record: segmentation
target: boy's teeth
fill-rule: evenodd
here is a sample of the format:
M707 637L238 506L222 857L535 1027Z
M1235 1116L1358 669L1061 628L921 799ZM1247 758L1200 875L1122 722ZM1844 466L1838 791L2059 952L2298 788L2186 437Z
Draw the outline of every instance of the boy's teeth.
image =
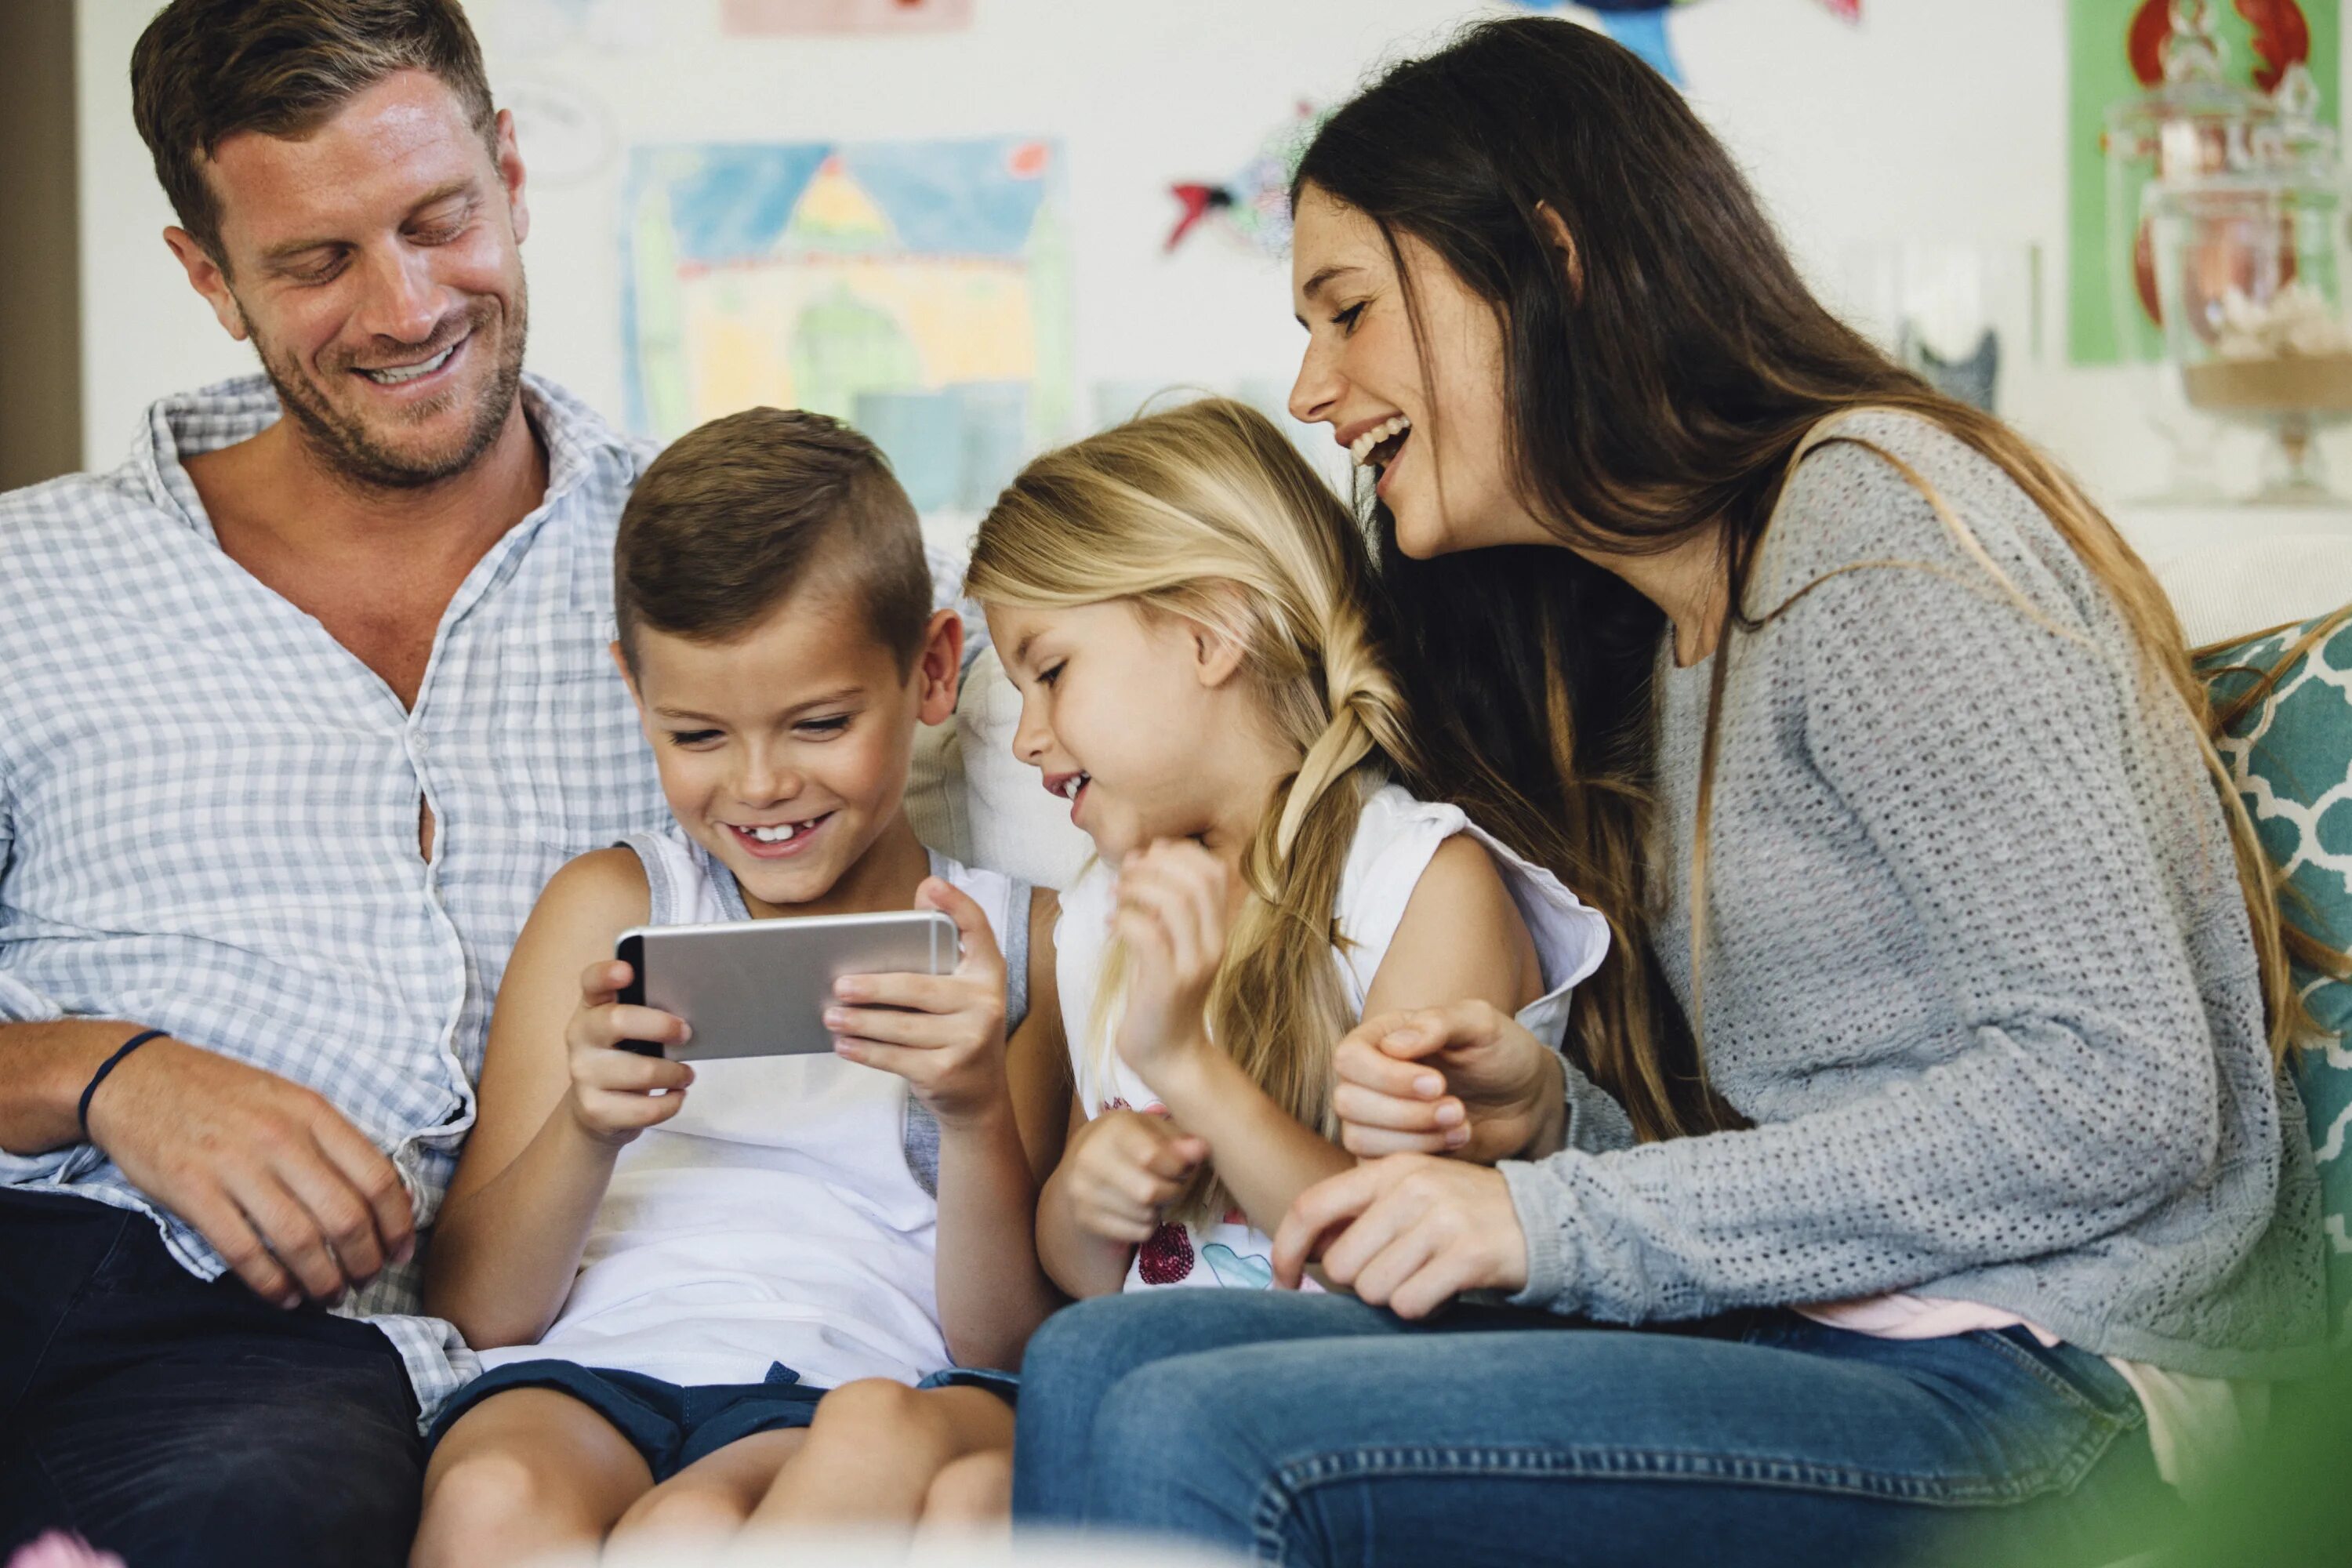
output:
M1074 775L1064 784L1061 792L1063 797L1069 800L1075 800L1076 795L1088 781L1090 775L1079 773Z
M454 351L457 344L453 344L432 358L415 365L382 370L365 370L362 373L380 384L396 384L430 373L441 367Z
M1386 440L1409 431L1412 426L1409 419L1401 415L1392 416L1358 437L1350 445L1351 457L1356 466L1361 467L1367 464L1373 450Z
M806 829L808 824L782 824L771 826L756 826L746 829L749 834L760 842L772 844L789 841Z

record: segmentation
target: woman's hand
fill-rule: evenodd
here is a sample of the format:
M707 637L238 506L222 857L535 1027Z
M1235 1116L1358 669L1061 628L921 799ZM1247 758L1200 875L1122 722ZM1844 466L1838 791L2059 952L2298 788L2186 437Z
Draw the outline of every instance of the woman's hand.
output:
M691 1036L688 1025L675 1016L649 1007L620 1005L617 994L634 977L630 965L616 960L590 964L581 977L582 998L565 1030L571 1081L566 1103L578 1128L598 1142L617 1147L632 1141L645 1129L676 1115L695 1073L688 1065L619 1048L622 1041L645 1040L666 1046L683 1045Z
M1516 1291L1526 1287L1528 1268L1525 1237L1503 1175L1493 1169L1421 1155L1402 1154L1374 1160L1310 1187L1297 1199L1278 1227L1272 1256L1277 1285L1296 1289L1308 1263L1318 1260L1328 1281L1410 1320L1423 1317L1464 1291L1483 1288Z
M1342 1039L1336 1052L1333 1109L1340 1123L1341 1146L1364 1159L1402 1152L1454 1155L1486 1165L1507 1158L1534 1158L1556 1152L1565 1121L1565 1088L1559 1058L1511 1016L1482 1000L1367 1019Z
M1131 1246L1146 1241L1160 1225L1161 1210L1177 1197L1209 1150L1203 1139L1179 1133L1165 1118L1126 1110L1110 1110L1093 1119L1073 1137L1057 1176L1072 1219L1083 1232L1108 1241Z
M958 928L961 953L953 973L944 976L907 973L845 976L835 984L835 1004L824 1013L824 1026L835 1035L838 1056L900 1076L946 1129L972 1125L993 1114L1012 1114L1005 1068L1006 967L985 914L972 899L942 879L931 878L918 891L918 904L947 913Z
M1118 1055L1148 1082L1192 1052L1208 1050L1205 1004L1225 952L1228 874L1223 864L1195 842L1159 841L1121 862L1116 890L1112 929L1127 943L1129 958L1126 992L1116 1040Z

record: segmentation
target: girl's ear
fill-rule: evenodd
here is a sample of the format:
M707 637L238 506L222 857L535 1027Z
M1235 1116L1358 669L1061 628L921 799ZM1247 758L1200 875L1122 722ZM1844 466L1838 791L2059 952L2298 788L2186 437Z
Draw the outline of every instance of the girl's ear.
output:
M1221 688L1241 669L1246 658L1246 650L1239 641L1224 630L1203 622L1189 622L1195 657L1196 675L1202 686L1210 689Z
M935 611L927 628L915 675L919 684L919 718L923 724L934 725L946 721L955 711L960 685L964 629L960 616L950 608Z

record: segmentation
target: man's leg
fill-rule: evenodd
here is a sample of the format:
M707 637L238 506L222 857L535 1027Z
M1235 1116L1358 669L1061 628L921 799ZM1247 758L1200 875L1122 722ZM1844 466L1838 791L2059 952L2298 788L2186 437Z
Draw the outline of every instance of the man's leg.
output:
M289 1312L260 1301L234 1279L200 1282L173 1261L149 1219L81 1199L45 1194L0 1194L0 1552L51 1528L70 1529L140 1567L268 1562L392 1568L404 1561L415 1521L422 1459L413 1398L400 1356L376 1330L311 1309Z

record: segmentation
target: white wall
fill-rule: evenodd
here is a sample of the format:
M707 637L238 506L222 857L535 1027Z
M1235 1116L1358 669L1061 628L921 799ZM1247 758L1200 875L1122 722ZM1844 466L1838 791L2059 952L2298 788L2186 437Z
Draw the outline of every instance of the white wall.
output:
M1076 244L1079 408L1097 381L1288 382L1300 342L1287 308L1286 270L1201 233L1171 258L1159 249L1175 211L1166 185L1236 170L1301 96L1333 101L1388 56L1437 40L1460 20L1502 8L1468 0L977 0L970 31L924 37L750 41L718 37L716 0L469 0L497 90L551 86L596 106L617 146L637 140L896 138L1018 132L1057 135L1067 150ZM1812 277L1837 294L1856 246L1915 240L2042 247L2042 363L2005 344L2005 411L2116 500L2145 487L2165 459L2135 400L2129 372L2083 372L2063 366L2065 58L2062 0L1868 0L1862 27L1836 21L1817 0L1709 0L1676 12L1670 24L1696 105L1734 148ZM79 0L86 447L93 466L117 462L142 406L157 395L250 369L249 352L223 337L157 237L171 217L131 122L126 61L155 0ZM531 363L618 416L622 401L616 154L596 173L533 190ZM2240 435L2225 449L2240 475L2251 475L2254 437Z

